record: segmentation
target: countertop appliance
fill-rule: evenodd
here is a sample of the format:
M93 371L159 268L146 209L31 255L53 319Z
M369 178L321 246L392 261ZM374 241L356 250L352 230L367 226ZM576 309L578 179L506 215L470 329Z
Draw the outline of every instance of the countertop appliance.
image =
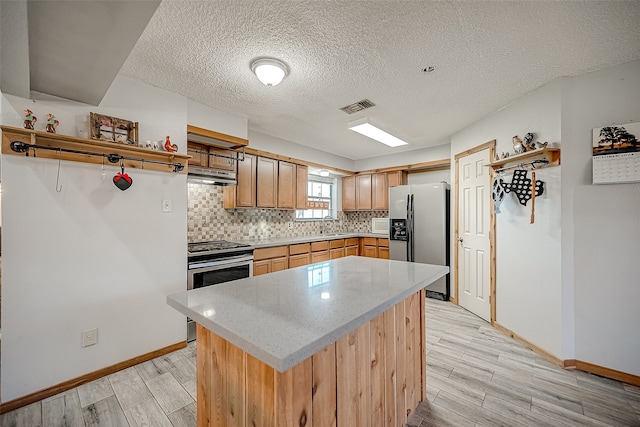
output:
M449 208L450 194L449 185L445 182L438 183L396 186L389 189L389 251L390 259L422 263L450 266L450 247ZM425 288L428 297L448 301L450 294L449 273L443 277Z
M389 222L388 218L372 218L371 221L372 222L371 229L371 233L374 234L388 235L389 229Z
M205 242L193 243L188 244L188 251L187 256L188 262L187 290L191 290L253 276L253 247L247 244L237 243L221 240ZM196 339L195 322L187 317L187 341L192 341Z

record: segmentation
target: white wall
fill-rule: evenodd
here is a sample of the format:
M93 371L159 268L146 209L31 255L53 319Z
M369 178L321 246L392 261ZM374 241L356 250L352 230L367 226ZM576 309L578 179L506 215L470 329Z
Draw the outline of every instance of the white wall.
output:
M191 125L237 137L247 139L248 137L248 119L232 115L212 108L191 100L187 100L187 116L188 124Z
M537 179L545 181L545 193L536 199L535 223L530 225L531 202L525 207L519 204L514 195L508 194L501 205L502 212L496 216L496 294L497 306L496 321L541 348L558 357L563 357L562 347L561 252L561 166L537 170ZM559 144L561 135L560 114L560 80L541 87L502 109L452 136L451 141L451 157L452 161L451 182L455 182L455 154L495 139L497 152L513 152L512 135L518 135L522 138L527 132L534 132L539 140ZM511 181L512 172L506 172L504 178L507 183ZM452 270L456 267L452 249ZM452 212L452 231L455 219Z
M186 289L186 175L133 169L125 170L134 178L132 187L123 192L110 181L119 168L108 165L105 181L99 165L62 161L60 173L61 193L55 190L58 163L54 160L3 154L2 159L2 270L2 316L1 393L5 402L184 340L186 336L185 317L166 305L166 296ZM58 133L76 135L77 127L86 125L89 112L94 111L140 122L140 139L160 139L167 135L185 152L187 113L186 98L124 78L118 77L98 108L37 94L37 102L4 94L2 98L2 124L22 127L22 109L29 107L39 118L36 128L43 129L47 112L54 113L60 121ZM98 345L81 348L81 331L98 327ZM173 213L161 213L161 202L166 197L173 201Z
M640 245L640 184L592 185L591 162L592 128L640 121L640 60L630 63L576 77L566 81L563 88L562 136L564 142L562 155L563 211L563 268L571 272L562 276L566 294L575 296L575 359L640 376L640 311L637 306L640 299L640 263L637 258Z
M356 160L354 168L358 171L367 170L404 165L417 164L432 161L436 161L450 158L451 151L449 141L447 140L436 146L414 150L401 152L389 155Z
M254 131L249 129L249 147L256 149L282 155L327 166L350 171L355 171L353 161L349 159L303 145Z

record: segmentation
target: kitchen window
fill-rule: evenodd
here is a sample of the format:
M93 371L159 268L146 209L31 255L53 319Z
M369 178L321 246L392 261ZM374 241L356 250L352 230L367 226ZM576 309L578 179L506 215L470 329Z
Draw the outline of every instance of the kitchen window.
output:
M336 179L331 177L322 177L318 175L308 174L307 200L311 202L318 202L319 207L322 203L329 208L313 208L302 210L296 210L296 220L320 220L327 216L331 216L332 218L336 218L336 202L337 196Z

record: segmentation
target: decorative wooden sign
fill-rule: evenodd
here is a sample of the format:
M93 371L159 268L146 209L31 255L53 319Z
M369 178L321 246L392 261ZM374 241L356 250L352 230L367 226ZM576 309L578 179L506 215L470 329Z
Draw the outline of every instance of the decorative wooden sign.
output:
M134 122L114 117L99 114L90 112L90 122L91 138L95 140L107 141L132 145L138 145L138 122Z

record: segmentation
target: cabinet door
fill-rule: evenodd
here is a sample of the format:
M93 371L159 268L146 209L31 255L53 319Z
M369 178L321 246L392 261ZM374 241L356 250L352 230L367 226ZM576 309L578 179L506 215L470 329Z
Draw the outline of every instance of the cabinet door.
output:
M208 160L209 162L209 167L223 170L236 171L236 162L228 157L233 157L237 156L237 153L233 151L218 148L214 147L208 147L209 154L215 154L220 155L218 156L210 155ZM220 156L225 156L226 157L218 157Z
M264 260L260 261L255 261L253 265L253 275L256 276L266 274L271 272L271 260Z
M335 259L344 257L345 252L344 249L345 248L336 248L330 250L330 259Z
M342 207L344 211L355 210L356 208L356 184L354 176L347 176L342 178Z
M365 246L367 245L363 246L363 253L362 255L366 257L371 257L376 258L378 257L377 250L378 248L375 246Z
M388 188L387 173L377 173L372 175L372 210L388 210Z
M207 155L202 153L207 153L207 147L203 145L189 142L187 144L187 154L193 157L188 160L188 166L203 167L208 167Z
M278 161L278 183L277 187L278 191L278 200L277 207L284 209L294 209L297 200L296 191L297 176L296 175L296 165L292 163L282 161Z
M387 247L378 247L378 258L387 259L389 259L389 248Z
M310 254L308 253L304 253L306 254L293 255L289 257L289 268L292 268L306 265L310 263Z
M238 161L237 180L238 184L236 186L236 207L256 207L256 157L252 155L245 155L244 161Z
M371 210L372 206L372 195L371 174L366 174L364 175L356 175L356 210Z
M352 246L349 246L345 247L345 256L358 256L358 246L356 245Z
M274 159L263 157L257 157L257 182L256 186L257 190L256 202L256 206L260 208L275 208L277 205L277 187L278 165L278 161Z
M297 165L297 169L296 173L297 177L296 194L296 209L307 209L308 189L308 167L305 165Z
M284 257L280 258L275 258L271 260L271 272L281 271L282 270L286 270L288 267L288 259L287 257Z
M325 251L313 252L312 251L311 258L311 262L314 263L326 261L330 260L329 250L323 250Z
M397 171L393 172L388 172L387 175L388 187L392 187L402 185L406 185L407 183L407 172L405 171Z

